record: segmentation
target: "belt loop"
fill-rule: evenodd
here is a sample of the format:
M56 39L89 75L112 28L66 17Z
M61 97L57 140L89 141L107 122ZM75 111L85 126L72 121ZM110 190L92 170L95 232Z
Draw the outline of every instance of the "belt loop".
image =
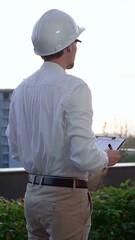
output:
M76 185L76 179L73 179L73 191L75 191Z
M32 180L32 186L34 186L36 178L36 175L35 175Z
M40 180L39 185L42 185L44 178L44 176L42 176Z

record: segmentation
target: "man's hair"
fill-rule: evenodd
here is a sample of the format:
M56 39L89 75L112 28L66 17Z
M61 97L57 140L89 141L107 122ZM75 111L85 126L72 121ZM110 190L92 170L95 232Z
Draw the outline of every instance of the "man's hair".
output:
M44 61L49 60L51 60L53 58L60 58L63 54L64 51L62 49L60 52L47 56L41 56Z

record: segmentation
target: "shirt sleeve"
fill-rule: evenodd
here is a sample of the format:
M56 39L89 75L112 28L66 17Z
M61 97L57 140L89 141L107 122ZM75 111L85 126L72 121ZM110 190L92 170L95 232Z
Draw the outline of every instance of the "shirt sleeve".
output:
M70 98L67 109L66 113L67 127L67 137L69 142L70 148L70 158L74 163L80 170L88 171L89 173L94 172L103 168L107 165L108 161L108 157L106 152L101 150L97 148L96 143L96 139L93 131L92 130L92 119L93 115L92 104L92 98L90 90L87 85L88 84L83 84L81 85L75 89Z
M12 100L11 101L10 107L9 118L9 123L6 130L5 135L7 136L8 140L9 149L11 154L11 157L16 160L19 161L20 161L18 151L17 140L16 133L16 129L15 125L16 127L15 117L13 105Z

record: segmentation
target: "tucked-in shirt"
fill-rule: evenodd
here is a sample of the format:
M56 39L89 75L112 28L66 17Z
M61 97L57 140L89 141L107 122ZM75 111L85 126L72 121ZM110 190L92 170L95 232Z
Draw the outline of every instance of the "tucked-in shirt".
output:
M66 73L66 72L60 65L50 62L45 62L35 73L23 81L13 92L11 100L9 118L9 124L7 128L6 134L8 138L12 158L21 161L23 168L29 173L48 175L55 176L72 177L82 179L87 179L89 173L91 173L103 168L107 164L108 160L107 153L97 148L95 135L92 129L92 117L93 115L91 93L87 84L81 79Z

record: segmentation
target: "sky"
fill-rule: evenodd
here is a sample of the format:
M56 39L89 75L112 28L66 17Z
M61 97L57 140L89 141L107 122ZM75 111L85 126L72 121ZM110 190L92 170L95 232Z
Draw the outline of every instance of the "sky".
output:
M32 30L34 25L43 13L52 8L56 8L64 11L71 15L79 26L83 26L87 29L81 34L79 39L83 41L77 52L74 69L66 71L83 79L88 85L92 93L93 113L94 111L93 122L93 129L96 134L100 133L121 134L128 134L135 135L135 47L135 0L48 0L11 0L0 0L0 27L1 31L0 46L0 60L1 64L0 75L0 89L16 88L19 83L34 72L41 66L43 62L40 57L34 54L31 39Z

